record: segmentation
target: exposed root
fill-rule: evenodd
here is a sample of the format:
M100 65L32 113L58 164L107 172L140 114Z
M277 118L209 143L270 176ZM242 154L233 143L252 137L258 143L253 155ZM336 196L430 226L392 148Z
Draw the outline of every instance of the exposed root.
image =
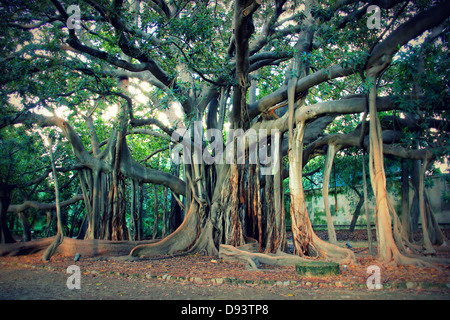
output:
M315 260L315 258L309 258L305 256L302 257L297 255L288 254L280 251L275 254L254 252L255 244L251 244L245 245L237 248L230 245L220 245L219 250L219 257L229 261L235 261L245 263L251 267L256 268L258 263L277 266L294 266L298 263L306 261ZM343 264L352 264L356 262L354 253L350 250L333 245L321 240L316 235L314 239L316 245L326 257L326 258L321 261L331 261Z
M235 262L246 263L256 266L255 260L263 264L278 266L295 266L296 263L307 261L308 259L293 255L285 254L274 254L258 253L246 251L235 247L230 245L220 245L219 250L219 257L227 261L231 261Z
M150 243L156 242L154 240L146 241L120 241L98 240L81 240L65 237L63 242L56 248L56 253L66 256L73 256L77 253L79 253L83 256L114 256L127 255L137 244ZM18 256L43 253L54 241L54 237L46 238L34 240L27 242L18 242L10 244L4 244L0 245L0 256Z
M136 246L130 253L131 256L144 257L149 257L165 255L170 255L186 251L194 244L198 236L198 215L194 202L192 202L188 213L182 224L178 228L177 230L162 240L156 243Z
M343 248L333 244L327 242L320 239L314 232L312 239L314 243L318 250L320 250L322 255L328 260L342 264L356 264L356 258L354 252L346 248Z

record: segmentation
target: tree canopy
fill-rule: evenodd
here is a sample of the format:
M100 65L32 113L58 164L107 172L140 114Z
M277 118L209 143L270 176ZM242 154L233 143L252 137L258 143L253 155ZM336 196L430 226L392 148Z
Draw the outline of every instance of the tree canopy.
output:
M166 237L155 243L138 245L130 254L138 257L202 251L215 256L230 245L238 247L256 239L258 251L272 258L281 252L294 253L284 259L322 258L339 261L355 261L354 254L333 241L333 224L327 210L330 242L319 240L310 223L304 193L305 176L317 169L323 176L323 195L328 195L331 168L338 153L356 171L349 184L361 183L366 172L376 204L378 257L381 261L423 265L433 261L423 256L446 242L427 203L424 179L435 163L449 156L449 71L448 45L450 1L414 1L392 0L354 1L317 0L297 1L282 0L190 1L50 0L35 2L17 0L1 2L0 23L3 35L0 39L1 92L0 131L2 214L0 218L2 242L12 242L6 216L32 208L47 212L55 201L51 165L55 163L62 205L74 205L65 215L65 233L77 230L79 239L143 240L145 223L154 223L153 238L160 230ZM415 189L424 236L422 245L411 242L410 202L397 214L386 191L386 158L401 162L407 186L410 180ZM158 221L158 203L165 203L170 195L171 216ZM290 217L293 249L287 246L285 215ZM43 137L53 138L53 161L44 147ZM236 147L240 137L245 149L240 160ZM285 206L285 180L288 187L290 208ZM199 160L179 163L174 158ZM152 221L142 221L153 210ZM255 144L260 152L252 153Z

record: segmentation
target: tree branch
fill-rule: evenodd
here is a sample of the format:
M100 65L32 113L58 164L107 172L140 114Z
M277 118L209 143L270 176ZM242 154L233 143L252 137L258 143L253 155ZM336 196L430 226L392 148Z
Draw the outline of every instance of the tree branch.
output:
M37 201L33 201L29 200L25 201L21 204L9 205L8 210L8 212L13 213L19 213L29 208L32 208L43 211L54 210L56 209L56 203L41 203ZM70 205L71 205L81 200L83 200L83 195L81 194L77 194L72 198L68 200L59 203L60 207L64 207Z

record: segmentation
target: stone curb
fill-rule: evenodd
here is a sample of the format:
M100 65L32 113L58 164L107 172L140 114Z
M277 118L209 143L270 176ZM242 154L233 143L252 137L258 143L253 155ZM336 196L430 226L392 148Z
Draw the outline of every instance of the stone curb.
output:
M109 271L85 270L83 274L99 275L129 277L139 279L153 279L161 281L171 281L187 283L220 285L224 284L237 285L261 285L281 287L307 287L315 289L322 288L335 288L358 289L367 289L366 283L354 283L350 284L342 281L328 282L313 282L306 280L288 280L284 281L268 280L252 280L238 279L233 277L219 278L207 278L188 276L189 277L179 276L175 276L168 274L158 275L154 275L150 273L139 273L141 274ZM450 289L450 283L440 283L420 282L409 281L405 282L396 282L383 284L383 289ZM53 271L65 271L56 267L48 265L38 266L30 264L10 262L6 262L2 261L1 264L8 265Z

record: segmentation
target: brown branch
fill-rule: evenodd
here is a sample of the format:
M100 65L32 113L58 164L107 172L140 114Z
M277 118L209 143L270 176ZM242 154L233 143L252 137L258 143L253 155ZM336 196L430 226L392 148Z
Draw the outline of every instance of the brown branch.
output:
M51 210L55 210L56 208L56 203L43 203L36 201L29 200L25 201L21 204L13 204L9 205L8 210L9 213L19 213L29 208L33 208L39 210L46 211ZM63 207L74 204L75 203L81 200L83 200L83 195L81 194L77 194L72 198L68 200L63 201L58 204L62 207Z
M327 68L317 71L298 80L295 91L297 95L316 85L328 80L353 74L355 71L352 67L344 68L338 65L334 65ZM283 86L270 94L250 105L249 106L249 115L252 119L260 113L265 111L275 105L287 100L287 86Z
M401 25L380 43L375 46L367 62L366 69L369 69L376 65L381 65L392 58L393 55L398 51L400 47L404 45L409 41L417 37L425 31L431 29L446 20L450 15L450 1L448 0L418 14Z

